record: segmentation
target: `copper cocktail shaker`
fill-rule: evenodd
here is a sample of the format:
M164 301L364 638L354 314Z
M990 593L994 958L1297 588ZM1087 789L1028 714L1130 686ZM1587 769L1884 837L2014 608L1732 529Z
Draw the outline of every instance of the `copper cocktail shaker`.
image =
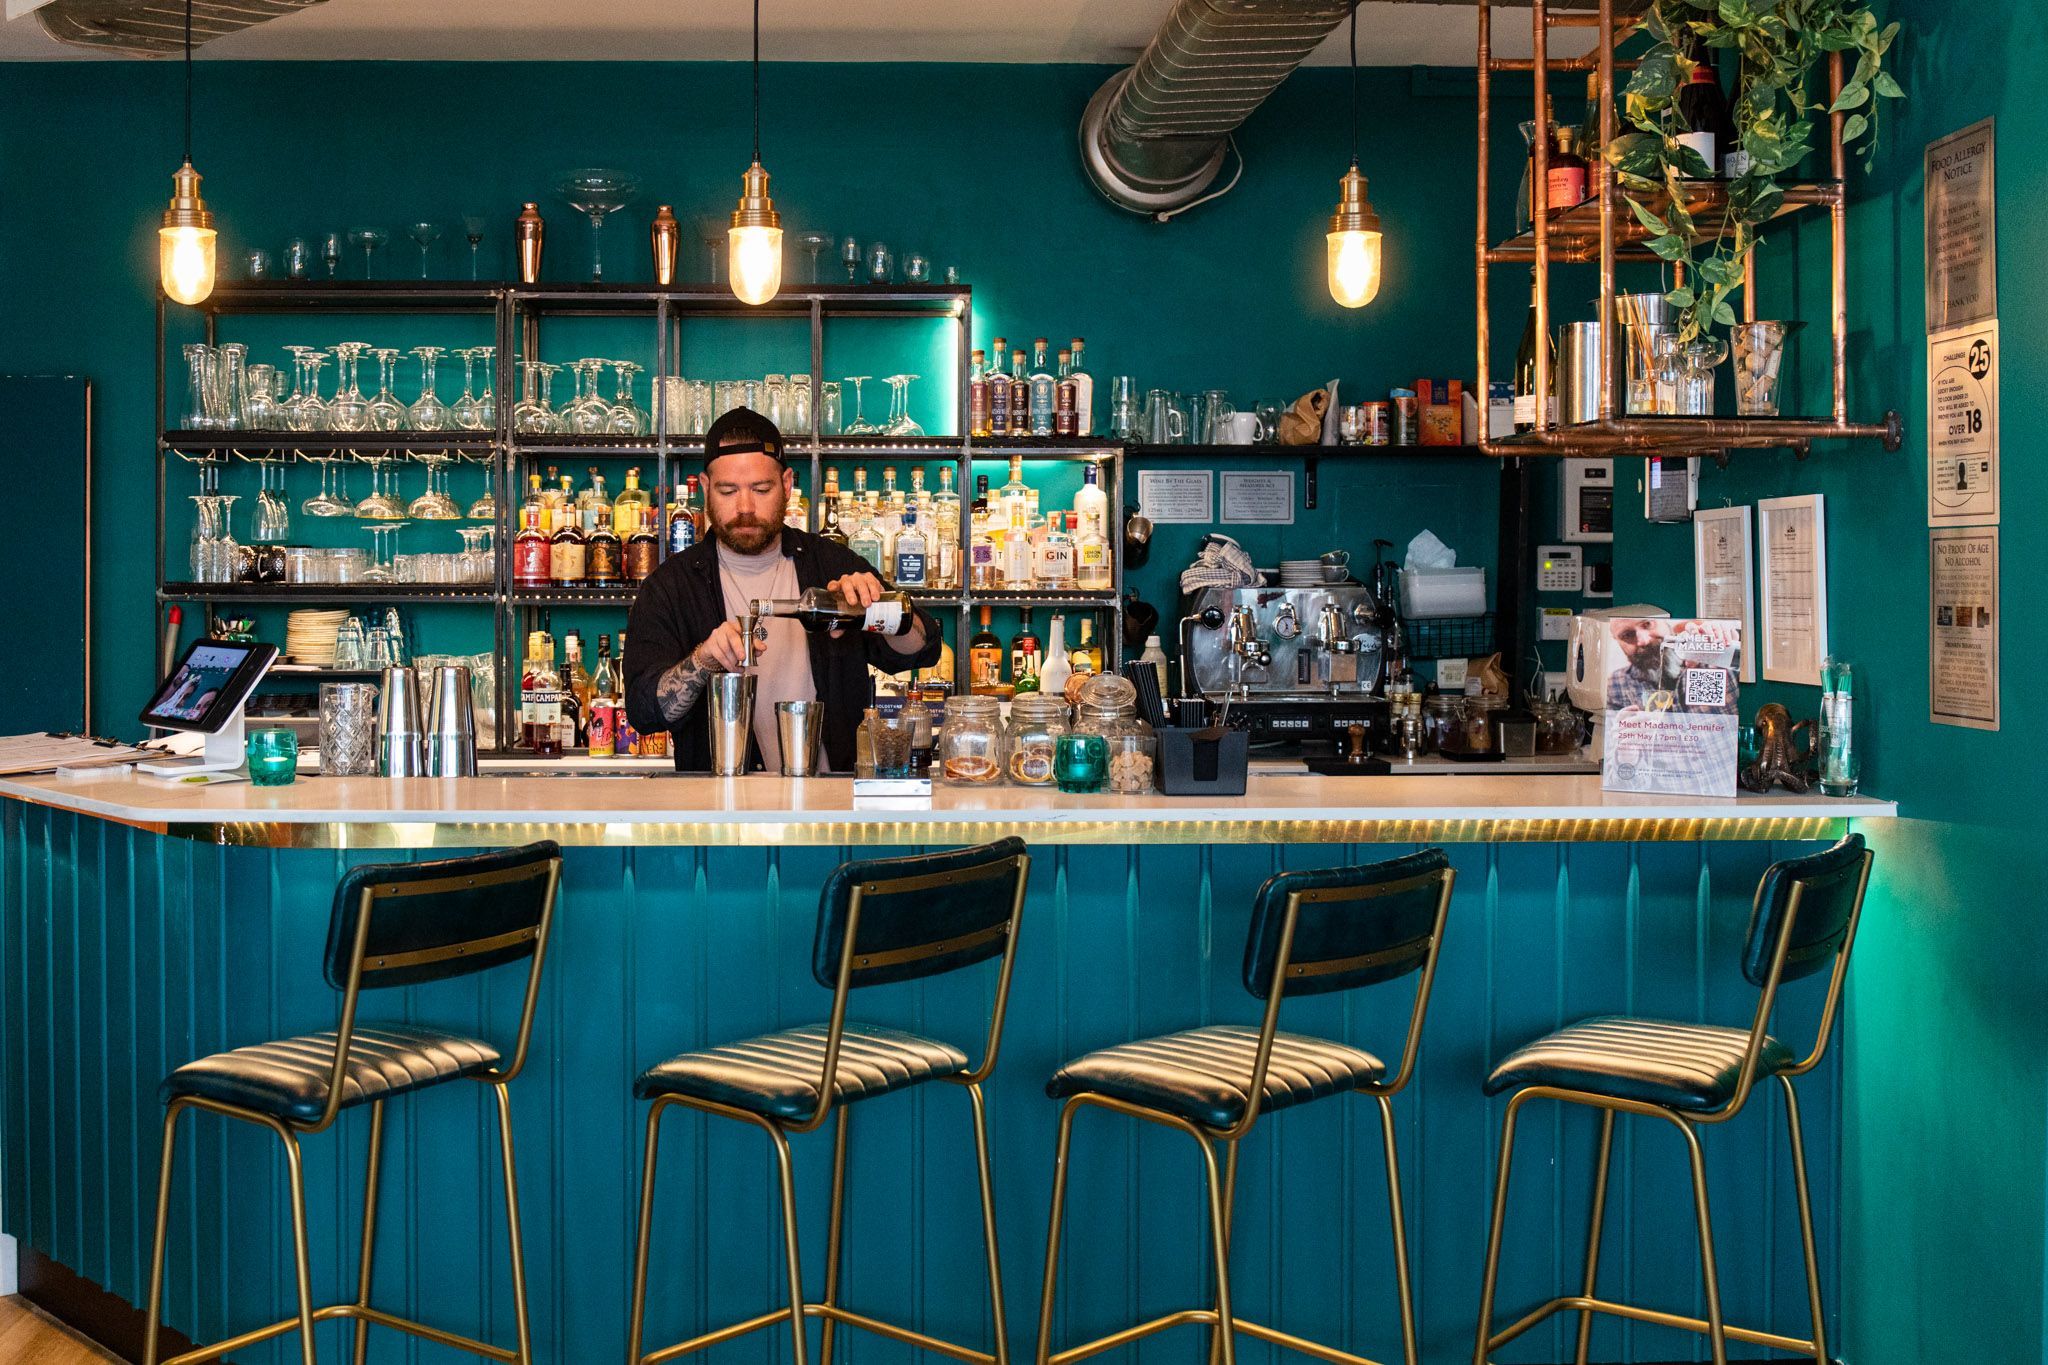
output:
M669 204L659 205L651 230L651 243L655 282L664 289L673 283L678 256L680 235L679 225Z
M515 231L520 280L527 285L538 282L542 256L545 225L535 202L526 202L517 220Z

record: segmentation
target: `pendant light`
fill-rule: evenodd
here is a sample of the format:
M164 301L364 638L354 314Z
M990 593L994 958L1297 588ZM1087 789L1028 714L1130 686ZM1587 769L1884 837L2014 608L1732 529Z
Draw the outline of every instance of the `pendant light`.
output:
M211 214L200 195L200 178L191 161L192 125L192 2L186 0L184 27L184 109L185 153L182 165L174 174L174 191L160 226L160 277L163 290L175 302L195 306L209 296L215 285L217 235Z
M1380 288L1382 269L1382 237L1380 222L1367 197L1367 180L1359 171L1357 148L1358 126L1358 71L1356 47L1357 6L1354 2L1350 16L1350 59L1352 118L1352 155L1350 168L1340 181L1340 201L1331 219L1327 239L1327 280L1332 299L1345 308L1360 308L1372 302Z
M752 163L743 176L743 190L728 232L728 272L733 292L744 304L759 305L774 299L781 285L783 259L781 222L768 191L768 175L760 161L760 0L753 0L753 104L754 130Z

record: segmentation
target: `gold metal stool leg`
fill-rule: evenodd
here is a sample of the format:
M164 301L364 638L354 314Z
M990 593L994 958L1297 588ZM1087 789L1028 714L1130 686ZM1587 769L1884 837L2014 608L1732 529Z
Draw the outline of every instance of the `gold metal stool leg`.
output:
M497 1104L507 1216L507 1225L518 1339L517 1365L532 1365L533 1356L528 1315L528 1301L515 1166L515 1149L507 1083L495 1082L491 1084Z
M650 1110L646 1127L645 1146L629 1332L628 1365L639 1365L642 1358L642 1343L647 1292L648 1264L656 1180L660 1120L665 1106L657 1099Z
M778 1127L767 1126L777 1160L784 1226L786 1257L790 1296L789 1312L792 1332L794 1365L807 1365L807 1347L805 1318L792 1157L786 1136Z
M1509 1186L1514 1135L1520 1106L1530 1091L1520 1091L1510 1100L1504 1120L1483 1281L1473 1365L1487 1365L1495 1293L1501 1249L1506 1196Z
M996 1215L984 1098L979 1083L966 1085L971 1107L977 1161L991 1305L994 1365L1009 1365L1006 1316L999 1258ZM829 1356L822 1365L830 1365Z
M850 1109L843 1106L838 1110L835 1121L830 1211L829 1215L825 1294L822 1302L825 1307L838 1307L841 1280L844 1220L844 1205ZM821 1365L832 1365L837 1321L827 1313L822 1319L820 1353Z
M299 1305L299 1329L303 1365L317 1365L310 1272L310 1260L301 1150L296 1136L281 1124L274 1127L286 1147L293 1223L296 1282Z
M170 1197L177 1121L183 1111L182 1105L174 1100L168 1109L164 1125L158 1198L155 1219L145 1334L144 1365L156 1365L158 1357L158 1341L161 1318L163 1280L167 1235L168 1203Z
M357 1306L366 1309L370 1303L374 1248L381 1170L385 1111L384 1102L380 1100L372 1105L365 1192ZM353 1365L365 1365L370 1323L359 1316L354 1323Z
M1388 1097L1381 1095L1377 1098L1381 1116L1393 1244L1394 1250L1405 1365L1418 1365L1418 1352L1404 1214L1392 1105Z
M1787 1105L1788 1121L1810 1307L1814 1358L1818 1365L1828 1365L1829 1360L1826 1342L1820 1281L1800 1113L1792 1077L1781 1074L1778 1078L1783 1088Z
M1595 1181L1592 1198L1582 1297L1590 1300L1595 1297L1611 1157L1611 1147L1616 1114L1613 1109L1602 1109L1597 1151ZM1575 1365L1588 1365L1593 1309L1580 1311L1576 1344Z
M1046 1365L1051 1352L1051 1331L1066 1193L1072 1125L1080 1104L1078 1098L1068 1100L1062 1107L1057 1139L1055 1171L1035 1355L1036 1365Z
M1221 1365L1235 1365L1234 1337L1235 1327L1230 1300L1229 1280L1228 1213L1213 1150L1208 1140L1197 1138L1204 1162L1217 1283L1216 1294L1216 1334L1221 1346Z
M1223 1237L1226 1257L1234 1229L1234 1195L1239 1144L1236 1140L1225 1143L1226 1153L1224 1169L1223 1204L1224 1208ZM1210 1329L1209 1365L1218 1365L1222 1357L1222 1330L1220 1325Z
M1726 1336L1722 1314L1703 1154L1694 1125L1672 1113L1668 1116L1685 1136L1691 1170L1707 1312L1707 1332L1714 1365L1726 1365Z

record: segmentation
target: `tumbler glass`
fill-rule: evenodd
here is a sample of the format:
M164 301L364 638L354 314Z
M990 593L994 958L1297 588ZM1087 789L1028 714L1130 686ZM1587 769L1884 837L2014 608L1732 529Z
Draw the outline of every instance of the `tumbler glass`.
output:
M1737 414L1744 416L1776 417L1780 410L1779 383L1785 344L1796 324L1778 321L1760 321L1738 325L1732 331Z
M266 727L249 731L244 744L251 783L256 786L279 786L292 784L296 776L298 745L296 731L285 727Z
M377 770L376 711L380 688L372 683L323 683L320 701L320 754L322 775L332 776L374 775Z

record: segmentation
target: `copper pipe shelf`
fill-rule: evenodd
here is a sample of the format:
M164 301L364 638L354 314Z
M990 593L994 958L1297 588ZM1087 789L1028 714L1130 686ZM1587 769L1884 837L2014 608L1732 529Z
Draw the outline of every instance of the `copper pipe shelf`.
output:
M1884 422L1871 424L1837 423L1828 418L1628 416L1522 434L1485 443L1484 452L1499 457L1546 456L1596 458L1634 454L1675 456L1712 455L1719 457L1728 450L1790 448L1804 456L1814 441L1844 439L1875 439L1890 453L1903 445L1903 421L1896 412L1887 412Z
M1573 263L1599 260L1601 245L1601 206L1597 195L1577 205L1550 213L1547 220L1548 248L1551 260ZM1730 229L1729 182L1722 180L1692 182L1685 200L1695 222L1694 245L1711 241ZM1827 207L1839 201L1844 191L1839 181L1816 181L1784 185L1785 197L1773 220L1810 207ZM1623 207L1614 214L1614 241L1618 260L1656 261L1660 259L1641 246L1654 235ZM1488 253L1488 263L1529 263L1535 260L1534 230L1498 243ZM1657 191L1648 204L1661 218L1672 202L1667 191Z

